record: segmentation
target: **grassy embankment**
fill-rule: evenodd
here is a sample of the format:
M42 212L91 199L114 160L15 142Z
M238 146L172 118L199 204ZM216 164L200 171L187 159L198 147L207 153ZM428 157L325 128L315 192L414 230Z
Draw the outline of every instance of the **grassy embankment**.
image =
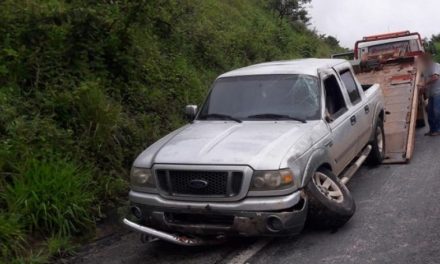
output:
M183 105L190 103L200 103L214 77L222 72L245 65L269 60L328 56L338 45L310 31L302 23L289 21L288 17L280 18L268 5L269 0L251 0L200 1L190 0L116 1L4 0L0 5L0 262L25 263L42 263L71 250L72 242L93 237L95 224L106 217L102 212L119 203L118 197L124 197L127 190L128 173L133 160L140 151L165 134L185 123L182 114Z

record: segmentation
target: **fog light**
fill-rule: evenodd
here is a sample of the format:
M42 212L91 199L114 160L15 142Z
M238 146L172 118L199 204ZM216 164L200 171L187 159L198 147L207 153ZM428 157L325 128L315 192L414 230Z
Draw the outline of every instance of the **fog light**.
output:
M270 231L274 232L278 232L284 229L284 226L282 222L279 217L275 216L269 216L266 221L267 221L267 227Z
M132 206L134 207L131 207L131 211L134 216L138 219L140 220L144 217L143 216L142 212L140 208L136 206Z

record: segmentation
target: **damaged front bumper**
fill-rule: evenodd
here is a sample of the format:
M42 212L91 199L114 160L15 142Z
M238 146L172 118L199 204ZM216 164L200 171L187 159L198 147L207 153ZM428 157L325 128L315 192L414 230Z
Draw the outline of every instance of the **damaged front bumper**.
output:
M161 231L148 227L138 224L127 219L124 219L123 222L126 226L133 230L141 233L144 235L149 236L163 240L172 243L184 246L196 246L207 245L218 244L224 241L220 239L207 239L196 237L190 237L183 235L171 234Z
M193 236L208 237L231 236L282 236L298 234L303 228L307 213L307 198L299 191L287 196L275 197L257 197L247 198L241 201L224 203L218 202L195 202L168 200L154 194L141 193L132 191L129 198L132 203L132 211L137 219L137 223L125 219L124 223L129 227L139 232L171 242L183 245L193 245L208 244L207 240ZM192 237L174 235L175 233L188 235Z

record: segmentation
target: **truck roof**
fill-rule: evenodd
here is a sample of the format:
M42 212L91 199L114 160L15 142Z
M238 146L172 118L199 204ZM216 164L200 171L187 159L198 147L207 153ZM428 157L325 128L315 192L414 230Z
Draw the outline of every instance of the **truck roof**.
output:
M346 60L340 59L299 59L297 60L292 60L278 61L262 63L241 68L222 74L217 78L242 76L257 75L282 74L301 74L305 75L318 76L318 69L332 67L340 64L346 62Z

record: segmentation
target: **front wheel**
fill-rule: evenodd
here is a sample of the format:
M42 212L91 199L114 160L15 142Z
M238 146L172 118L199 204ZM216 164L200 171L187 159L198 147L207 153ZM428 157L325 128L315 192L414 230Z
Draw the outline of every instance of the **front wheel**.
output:
M305 191L309 199L308 224L316 228L324 229L331 228L338 228L345 224L350 219L354 213L356 208L354 201L349 191L330 170L322 168L316 171L309 183L305 186Z
M385 157L385 139L384 128L384 124L382 119L378 119L375 129L375 135L373 141L371 142L372 148L372 149L368 158L367 163L370 165L375 166L380 165L383 161Z

